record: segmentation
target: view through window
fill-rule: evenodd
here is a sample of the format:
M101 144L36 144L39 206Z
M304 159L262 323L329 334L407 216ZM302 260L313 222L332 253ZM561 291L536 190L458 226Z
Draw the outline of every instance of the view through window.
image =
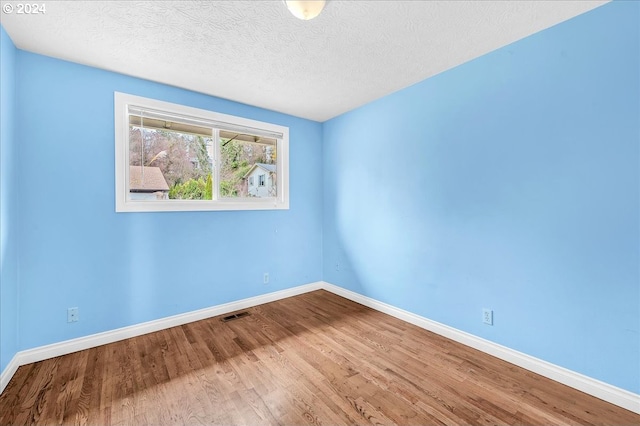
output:
M271 129L264 129L243 125L249 120L244 120L240 123L219 122L220 114L212 118L205 115L211 112L198 110L204 117L183 115L176 104L173 110L160 110L156 108L125 104L121 98L120 102L126 118L127 132L124 142L116 140L117 151L122 151L121 145L125 145L126 161L124 202L133 207L118 211L136 211L135 206L145 206L142 211L156 210L143 203L154 203L160 205L180 201L211 201L208 205L214 209L288 208L288 200L283 195L287 188L282 181L282 171L288 172L288 164L283 162L281 148L288 148L287 131L279 133ZM258 204L251 206L250 201L273 200L273 205ZM212 207L214 202L222 202L221 207ZM268 127L268 123L251 122L252 125L261 124ZM236 205L228 203L235 200L243 203ZM187 206L178 210L190 210ZM166 209L158 206L157 211ZM176 210L172 207L165 210Z

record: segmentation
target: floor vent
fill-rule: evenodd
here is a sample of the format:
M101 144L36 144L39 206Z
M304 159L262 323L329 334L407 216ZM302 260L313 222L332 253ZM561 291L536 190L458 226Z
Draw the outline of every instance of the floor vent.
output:
M221 321L224 322L226 322L245 317L250 315L250 313L246 311L237 313L227 316L223 317Z

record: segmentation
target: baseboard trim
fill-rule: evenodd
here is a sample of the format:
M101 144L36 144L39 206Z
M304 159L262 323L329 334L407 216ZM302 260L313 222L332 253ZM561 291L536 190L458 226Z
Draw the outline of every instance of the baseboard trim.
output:
M479 337L404 310L332 284L324 282L322 287L326 290L348 299L392 316L470 347L474 348L508 362L606 401L636 413L640 414L640 395L628 391L576 372L509 348Z
M173 327L200 320L236 311L298 295L323 288L323 282L317 282L282 290L202 309L108 331L21 351L15 355L0 376L0 393L2 393L19 366L28 364L71 353L130 338Z
M61 342L17 352L0 375L0 393L2 393L19 367L23 365L126 339L212 317L240 310L313 291L323 289L445 337L476 349L596 397L636 413L640 414L640 395L625 390L523 353L437 322L327 282L320 281L312 283L173 316Z
M17 370L21 364L20 365L18 357L16 353L7 365L4 370L0 374L0 394L2 393Z

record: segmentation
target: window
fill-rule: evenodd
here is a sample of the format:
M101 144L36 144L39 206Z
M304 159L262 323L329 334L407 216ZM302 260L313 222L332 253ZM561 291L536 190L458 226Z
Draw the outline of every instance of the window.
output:
M277 125L115 92L116 212L155 211L231 210L288 209L288 128ZM257 175L258 187L254 184Z

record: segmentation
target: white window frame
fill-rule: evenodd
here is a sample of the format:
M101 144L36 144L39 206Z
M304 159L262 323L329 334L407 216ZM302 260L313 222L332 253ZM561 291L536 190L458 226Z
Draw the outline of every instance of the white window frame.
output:
M115 180L116 212L200 211L257 210L270 210L289 209L289 131L288 127L215 112L133 95L114 92L115 120ZM215 150L214 167L214 200L130 200L128 196L129 189L129 110L142 109L160 112L196 120L213 128ZM277 165L277 197L268 197L218 198L219 179L217 174L219 169L220 153L219 141L215 138L217 126L221 126L240 130L244 129L251 134L266 135L276 139Z

